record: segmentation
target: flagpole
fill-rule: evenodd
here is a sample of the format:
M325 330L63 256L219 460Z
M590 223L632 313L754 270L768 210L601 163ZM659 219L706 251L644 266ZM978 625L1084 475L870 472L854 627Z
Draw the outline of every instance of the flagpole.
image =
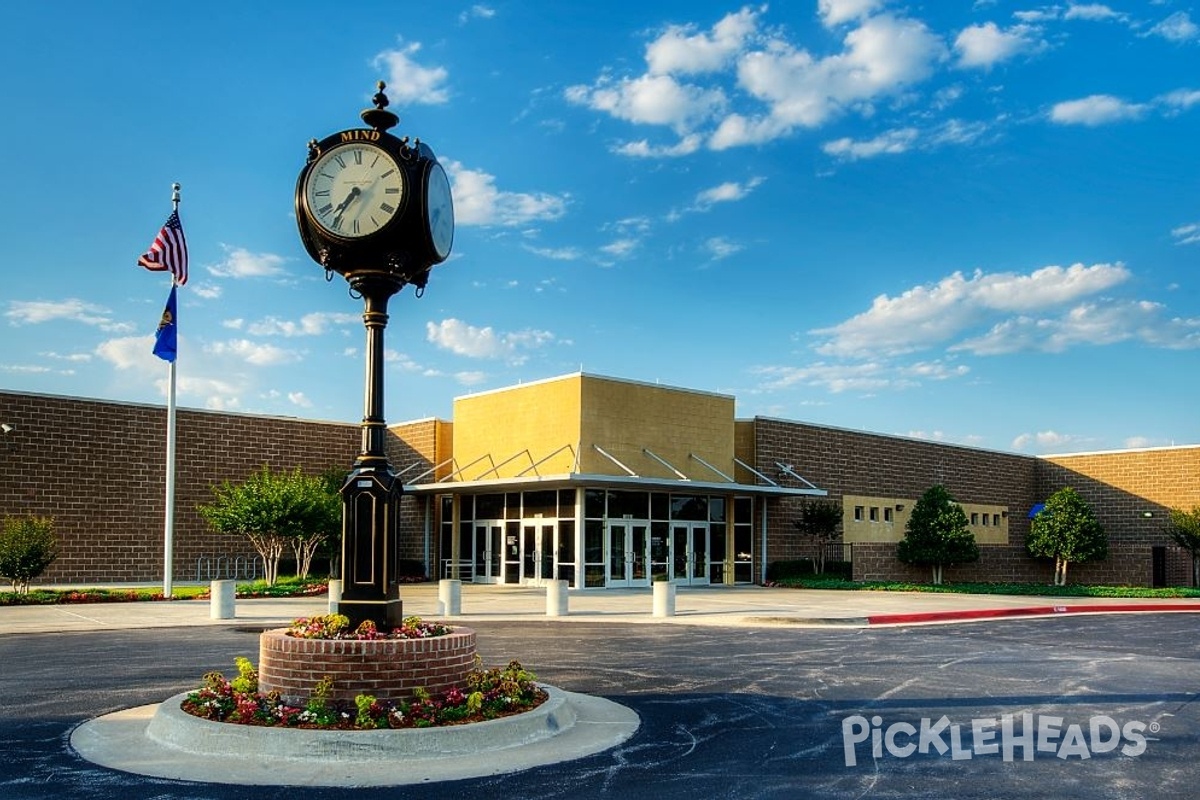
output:
M164 540L164 561L163 594L164 598L171 598L173 594L173 553L175 494L176 418L176 358L168 361L169 382L167 417ZM172 187L172 195L173 211L177 213L180 200L180 184L174 183ZM172 275L172 286L177 286L177 279Z

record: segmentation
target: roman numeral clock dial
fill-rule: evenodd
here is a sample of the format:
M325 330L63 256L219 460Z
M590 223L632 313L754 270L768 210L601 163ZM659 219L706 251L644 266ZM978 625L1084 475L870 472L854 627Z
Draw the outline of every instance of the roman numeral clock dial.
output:
M332 236L344 239L367 237L383 229L396 217L404 199L405 185L403 172L393 157L383 149L367 142L351 142L333 147L321 155L308 172L304 187L304 197L310 220Z

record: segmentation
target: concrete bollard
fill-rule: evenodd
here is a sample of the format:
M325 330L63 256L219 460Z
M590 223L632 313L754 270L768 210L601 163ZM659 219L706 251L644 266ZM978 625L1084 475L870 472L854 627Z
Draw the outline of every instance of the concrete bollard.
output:
M459 616L461 612L461 596L462 584L460 580L452 579L444 579L439 581L438 589L439 605L442 614L446 616Z
M233 619L236 615L236 582L232 580L215 580L210 583L210 619Z
M568 582L564 580L555 580L547 583L546 590L546 615L552 617L569 615L568 604L569 606Z
M676 585L668 581L654 581L653 586L653 617L675 617Z
M339 579L330 579L328 582L328 614L334 614L338 613L338 606L341 599L343 582Z

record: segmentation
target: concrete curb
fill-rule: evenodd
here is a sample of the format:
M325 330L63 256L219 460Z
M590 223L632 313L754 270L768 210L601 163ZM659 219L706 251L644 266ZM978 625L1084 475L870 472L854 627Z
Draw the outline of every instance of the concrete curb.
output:
M179 707L187 692L161 703L125 710L87 721L71 732L70 744L80 756L101 766L148 776L210 783L295 786L389 786L490 776L576 759L613 748L635 734L641 722L634 711L608 700L565 691L541 684L551 698L531 712L479 723L417 730L353 731L325 731L266 728L220 723L187 715Z

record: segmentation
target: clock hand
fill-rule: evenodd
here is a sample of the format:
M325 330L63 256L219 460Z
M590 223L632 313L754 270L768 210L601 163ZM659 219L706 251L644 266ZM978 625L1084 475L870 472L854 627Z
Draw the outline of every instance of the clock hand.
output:
M353 186L346 198L334 209L335 215L331 223L334 228L338 227L343 213L350 204L362 192L358 186Z

